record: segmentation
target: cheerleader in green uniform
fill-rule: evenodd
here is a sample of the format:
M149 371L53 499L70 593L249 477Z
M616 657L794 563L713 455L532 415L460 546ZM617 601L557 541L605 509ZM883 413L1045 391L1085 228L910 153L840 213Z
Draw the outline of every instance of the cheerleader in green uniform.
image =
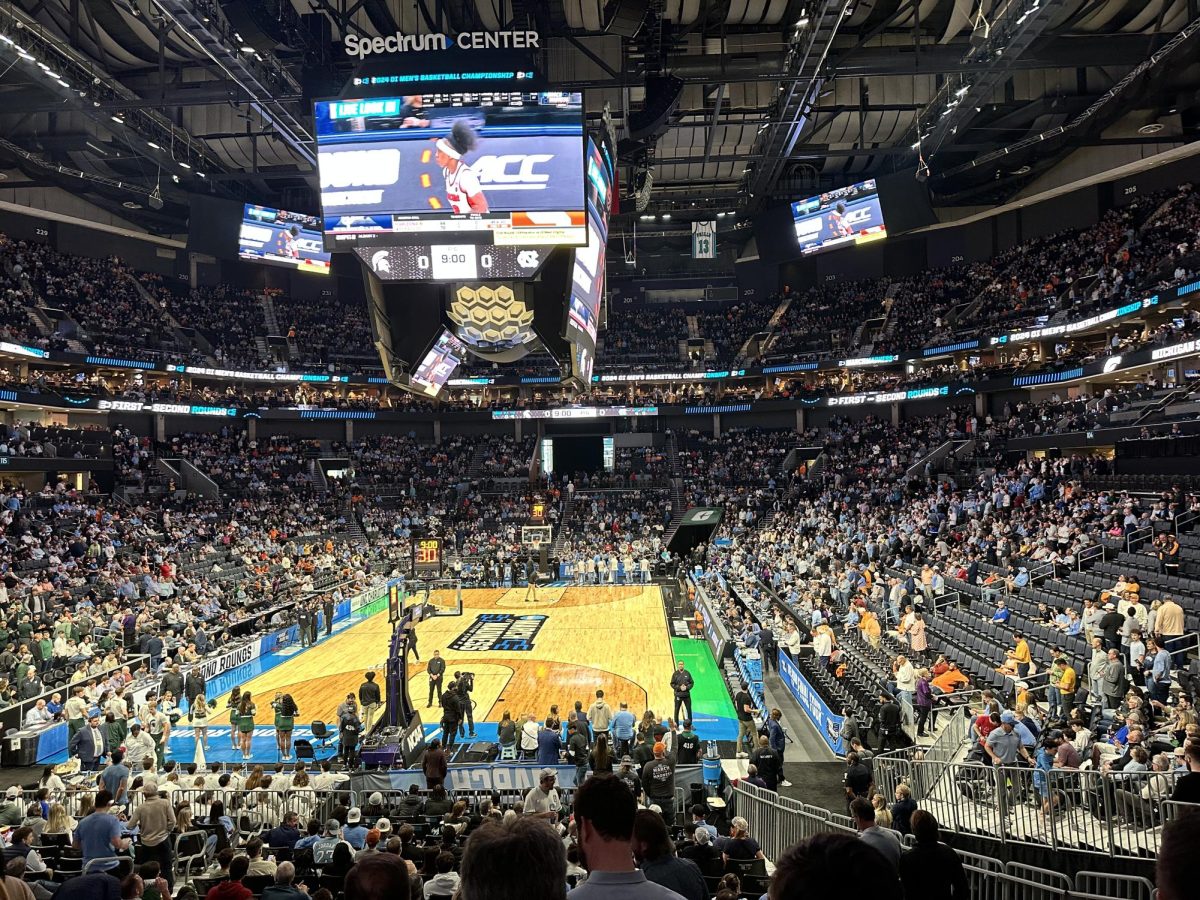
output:
M292 739L294 724L294 719L298 714L298 709L290 694L277 693L275 698L271 705L275 713L274 723L276 732L277 747L282 760L290 760L292 756Z
M237 725L241 750L245 760L249 760L251 756L251 745L253 736L256 707L252 700L251 692L247 691L242 693L238 708Z
M231 741L231 746L235 751L239 747L238 724L238 711L241 700L241 691L240 686L234 686L227 701L227 706L229 713Z

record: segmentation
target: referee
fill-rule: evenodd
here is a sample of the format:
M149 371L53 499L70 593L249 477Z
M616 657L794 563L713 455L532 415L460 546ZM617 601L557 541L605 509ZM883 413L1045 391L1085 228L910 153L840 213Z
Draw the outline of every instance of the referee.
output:
M679 661L676 670L672 675L670 685L674 693L674 717L677 721L692 720L692 713L691 691L694 686L694 678L686 668L684 661ZM680 713L681 706L685 709L686 715L681 718Z

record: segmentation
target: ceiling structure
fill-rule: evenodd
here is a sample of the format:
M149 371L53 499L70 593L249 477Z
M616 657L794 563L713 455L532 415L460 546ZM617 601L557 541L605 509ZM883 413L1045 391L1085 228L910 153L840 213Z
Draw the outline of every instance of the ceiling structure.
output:
M159 234L184 232L190 191L311 211L317 206L310 100L339 92L354 67L340 47L343 36L536 28L542 38L542 64L552 84L585 90L589 117L597 122L607 106L618 128L623 195L642 171L653 175L647 216L674 213L672 222L724 212L742 222L762 207L869 177L927 169L936 204L980 206L1007 200L1080 147L1137 146L1147 155L1196 139L1200 121L1200 0L233 0L5 0L0 9L0 164L12 172L3 186L59 186ZM630 138L628 120L659 104L671 114L648 136ZM639 217L627 200L613 233L624 234Z

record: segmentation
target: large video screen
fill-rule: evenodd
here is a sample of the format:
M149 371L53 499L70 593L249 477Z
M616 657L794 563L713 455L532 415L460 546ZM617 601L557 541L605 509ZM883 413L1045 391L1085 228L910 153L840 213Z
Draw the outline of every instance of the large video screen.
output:
M580 92L494 93L402 95L390 98L321 101L314 104L326 245L330 249L358 244L418 244L471 243L510 246L580 246L586 241L583 106Z
M326 274L330 272L331 254L325 251L322 238L320 221L317 217L254 205L245 204L239 235L239 257L264 263L289 267L301 270Z
M438 338L411 375L411 382L430 396L436 396L443 388L465 356L466 350L461 341L444 328Z
M610 196L612 178L610 169L594 141L589 137L587 143L587 160L588 200L592 203L607 216L611 207Z
M606 223L602 214L589 203L588 218L588 245L575 250L567 320L567 337L570 341L586 344L594 354L601 301L604 292L607 236Z
M860 244L884 238L887 234L875 179L865 181L791 204L797 242L803 255L809 255L850 245Z

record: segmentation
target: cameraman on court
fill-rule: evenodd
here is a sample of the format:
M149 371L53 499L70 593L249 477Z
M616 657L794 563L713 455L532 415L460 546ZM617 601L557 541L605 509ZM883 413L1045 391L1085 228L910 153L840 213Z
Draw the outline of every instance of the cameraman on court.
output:
M473 705L470 694L474 686L474 672L455 672L454 677L459 696L461 712L459 720L460 724L458 736L462 737L465 729L469 738L476 738L473 719Z

